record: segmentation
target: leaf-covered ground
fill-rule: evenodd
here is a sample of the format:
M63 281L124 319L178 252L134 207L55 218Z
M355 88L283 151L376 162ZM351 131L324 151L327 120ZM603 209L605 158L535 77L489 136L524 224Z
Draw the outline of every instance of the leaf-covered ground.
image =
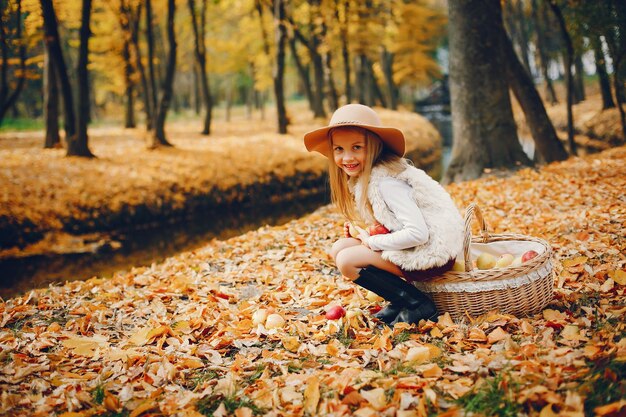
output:
M262 188L263 184L274 183L279 185L293 179L292 188L280 192L298 192L307 179L318 178L321 184L327 164L324 158L307 152L302 143L303 133L326 123L315 119L303 103L294 103L290 108L292 121L288 135L277 135L273 118L269 113L263 121L256 114L252 120L241 114L234 114L230 123L216 117L211 136L202 136L200 124L180 121L168 124L168 135L176 147L147 151L142 129L95 128L90 130L90 146L98 159L66 158L64 149L43 149L43 132L3 133L0 137L0 248L0 258L40 253L46 249L38 245L24 249L25 244L44 238L43 245L48 248L71 239L64 235L45 236L47 232L87 233L160 220L188 210L193 203L215 205L249 198L247 187ZM407 148L418 153L427 165L440 160L440 137L434 127L418 114L378 109L385 124L403 127L407 138Z
M311 215L278 227L265 227L226 241L213 241L199 249L146 268L138 268L106 280L96 278L40 290L0 303L0 413L13 416L172 415L300 416L311 415L402 416L461 415L463 410L488 415L582 416L587 415L620 416L626 412L626 306L624 295L626 286L626 146L537 169L525 169L505 178L495 176L448 187L460 208L477 201L491 230L527 234L547 239L555 249L554 300L544 312L530 318L494 313L454 322L444 314L437 323L424 322L419 326L383 327L369 315L381 302L339 276L326 251L341 232L341 218L325 206ZM339 321L326 320L324 309L333 304L343 305L349 313Z

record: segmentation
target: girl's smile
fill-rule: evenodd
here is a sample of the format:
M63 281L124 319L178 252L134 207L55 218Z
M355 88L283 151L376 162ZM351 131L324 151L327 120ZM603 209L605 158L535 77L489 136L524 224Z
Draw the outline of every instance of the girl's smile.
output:
M366 154L366 144L364 134L355 130L342 129L334 132L332 136L332 144L334 163L340 168L349 176L357 176L362 172Z

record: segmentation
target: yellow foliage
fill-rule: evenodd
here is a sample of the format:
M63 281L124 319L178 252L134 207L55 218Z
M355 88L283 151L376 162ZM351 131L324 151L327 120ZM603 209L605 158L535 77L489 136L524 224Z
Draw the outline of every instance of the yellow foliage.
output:
M446 18L443 12L430 6L425 1L415 3L398 5L398 29L396 37L389 50L395 54L394 67L394 82L399 83L410 83L417 84L426 82L432 77L439 76L440 70L434 56L438 41L445 30Z

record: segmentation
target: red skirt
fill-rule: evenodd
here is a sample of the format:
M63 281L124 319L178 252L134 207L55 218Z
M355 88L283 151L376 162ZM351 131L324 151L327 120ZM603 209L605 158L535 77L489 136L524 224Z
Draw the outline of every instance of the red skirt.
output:
M450 270L454 265L456 259L451 259L444 265L423 270L406 271L402 269L403 277L409 282L421 281L425 281L429 279L442 274Z

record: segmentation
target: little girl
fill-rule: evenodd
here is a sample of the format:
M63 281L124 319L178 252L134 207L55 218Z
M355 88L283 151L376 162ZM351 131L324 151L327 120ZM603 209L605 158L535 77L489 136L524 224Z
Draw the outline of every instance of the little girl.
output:
M395 128L383 127L377 114L369 107L358 104L349 104L335 111L328 126L306 133L303 139L308 151L318 151L329 159L329 172L332 200L348 220L344 226L344 237L334 243L331 253L340 272L348 279L388 300L390 304L374 316L391 325L398 322L417 323L422 319L433 319L438 315L434 303L409 282L430 278L451 269L457 256L461 251L463 236L463 223L460 215L448 193L435 181L404 158L405 144L403 133ZM371 235L362 230L351 237L349 223L355 220L384 226L390 233Z

